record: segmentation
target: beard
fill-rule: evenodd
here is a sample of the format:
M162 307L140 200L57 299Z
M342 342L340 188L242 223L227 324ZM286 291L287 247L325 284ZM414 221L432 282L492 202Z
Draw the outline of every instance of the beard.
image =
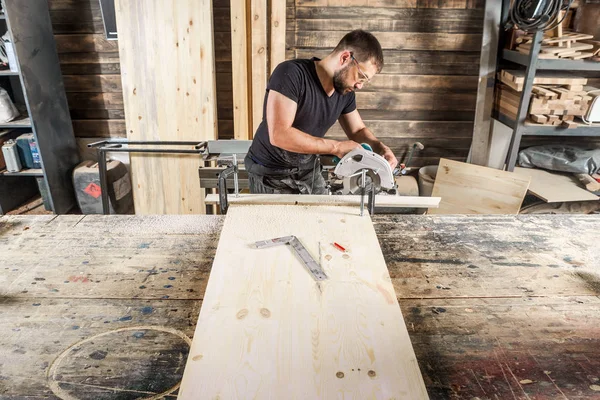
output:
M354 90L353 86L348 86L345 82L348 74L348 70L350 65L346 65L343 69L335 72L333 78L333 85L336 92L343 95Z

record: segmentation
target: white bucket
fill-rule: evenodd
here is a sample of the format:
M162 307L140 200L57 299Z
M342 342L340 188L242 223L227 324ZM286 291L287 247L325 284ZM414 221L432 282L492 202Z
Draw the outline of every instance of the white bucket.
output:
M419 190L420 196L431 196L434 184L438 169L438 165L431 165L420 168L418 172L418 180Z

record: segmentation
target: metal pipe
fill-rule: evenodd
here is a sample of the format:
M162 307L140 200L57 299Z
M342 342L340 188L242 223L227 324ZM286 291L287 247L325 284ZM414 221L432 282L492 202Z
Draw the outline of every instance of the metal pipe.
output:
M237 154L233 154L233 158L234 176L234 189L235 197L238 197L239 188L238 177L238 171Z
M110 215L109 198L108 194L107 173L106 169L107 167L105 150L101 148L97 148L98 161L99 177L101 193L102 210L104 215Z
M360 211L361 218L364 214L364 207L366 187L366 174L367 170L363 169L362 171L362 175L361 180L362 178L361 184L362 194L361 192Z

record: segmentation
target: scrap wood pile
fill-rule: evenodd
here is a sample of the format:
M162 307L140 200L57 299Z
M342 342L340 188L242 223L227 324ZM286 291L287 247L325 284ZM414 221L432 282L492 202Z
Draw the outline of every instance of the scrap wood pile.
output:
M575 76L566 73L546 72L538 72L535 78L528 113L528 121L546 125L562 125L568 128L575 128L578 124L574 121L575 117L580 117L585 115L592 100L595 96L600 95L600 90L587 85L587 78ZM498 79L501 83L497 85L495 96L495 107L498 112L514 120L519 106L519 102L524 83L524 71L514 70L501 70L498 75Z
M575 32L567 32L557 37L548 37L543 39L540 51L538 58L543 59L568 59L577 60L591 58L595 60L600 57L600 42L593 40L594 36ZM529 54L532 44L533 35L526 35L516 39L517 46L516 49L519 53L525 54Z

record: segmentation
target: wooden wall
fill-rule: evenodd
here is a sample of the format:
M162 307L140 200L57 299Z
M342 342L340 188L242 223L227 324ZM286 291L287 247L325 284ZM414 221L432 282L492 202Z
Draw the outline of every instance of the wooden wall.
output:
M370 128L392 148L400 159L405 159L408 150L415 141L425 144L425 150L418 153L414 165L437 164L438 157L465 160L471 142L475 103L484 0L287 0L287 58L307 58L326 55L346 32L358 28L372 31L380 40L384 48L385 67L369 86L357 93L359 110ZM82 148L87 142L104 137L126 137L117 42L105 40L98 0L48 0L75 132ZM233 138L233 110L231 64L231 37L229 0L214 0L213 4L219 137ZM587 140L568 138L526 138L523 143L529 145L551 142L589 142ZM336 125L327 136L341 138L343 134ZM600 86L600 79L596 76L589 82Z
M379 40L384 50L385 65L381 74L377 75L370 84L357 93L357 104L361 115L373 132L393 149L398 158L404 160L408 150L416 140L424 144L425 149L418 153L413 165L437 164L439 156L465 161L471 142L476 96L479 57L483 20L484 0L294 0L288 3L288 58L295 57L304 58L314 56L321 57L328 53L348 31L359 28L371 31ZM344 136L341 129L337 125L327 134L336 137Z
M105 39L99 0L48 0L61 66L75 133L81 148L88 142L107 137L126 137L118 47L117 41L110 41ZM215 0L213 4L217 83L218 126L221 137L232 137L233 126L231 76L231 48L229 14L229 0Z

